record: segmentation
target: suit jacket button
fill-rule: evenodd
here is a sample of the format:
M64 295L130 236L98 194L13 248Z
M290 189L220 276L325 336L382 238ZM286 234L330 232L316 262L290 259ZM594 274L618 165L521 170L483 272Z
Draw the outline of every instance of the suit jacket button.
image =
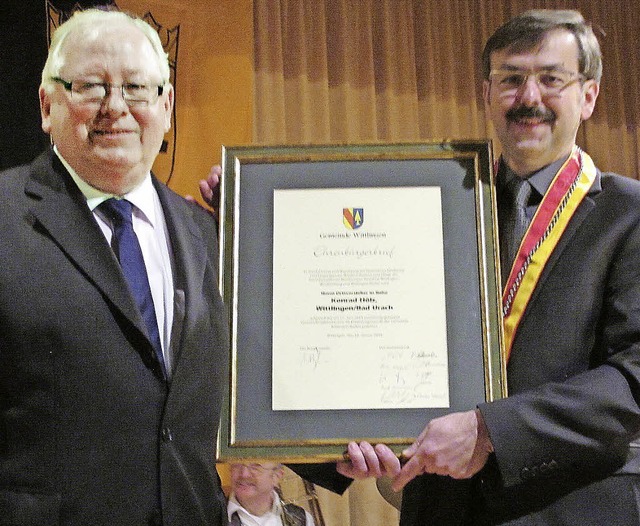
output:
M521 479L525 481L531 479L533 475L530 469L526 467L524 469L523 467L520 473Z
M162 438L164 442L171 442L173 439L173 435L171 429L168 427L166 427L162 429Z

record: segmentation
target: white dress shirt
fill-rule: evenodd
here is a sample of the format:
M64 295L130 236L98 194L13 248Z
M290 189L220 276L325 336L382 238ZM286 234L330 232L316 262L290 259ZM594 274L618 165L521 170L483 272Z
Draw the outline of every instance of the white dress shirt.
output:
M281 518L281 511L282 503L280 498L275 490L273 493L273 505L271 510L261 516L257 516L250 514L244 507L243 508L232 493L228 503L228 517L230 521L232 516L237 511L242 526L283 526ZM315 526L313 518L305 509L306 521L307 526Z
M149 173L140 185L122 197L133 203L133 226L141 248L151 290L166 368L170 375L172 369L172 359L170 349L173 318L174 296L172 265L172 253L165 219L161 204ZM110 221L97 207L106 200L112 197L120 197L105 193L90 185L79 176L54 147L54 150L87 200L87 203L107 241L111 244L112 228Z

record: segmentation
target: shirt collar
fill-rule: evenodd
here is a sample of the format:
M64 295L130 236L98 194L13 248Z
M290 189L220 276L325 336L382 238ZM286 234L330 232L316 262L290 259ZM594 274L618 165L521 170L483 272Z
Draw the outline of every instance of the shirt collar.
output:
M123 196L134 205L137 209L141 211L147 221L154 227L156 223L156 214L154 204L154 200L156 192L149 172L143 180L141 184ZM87 204L92 212L103 202L112 197L119 198L121 197L106 193L92 186L79 176L76 172L62 156L54 144L54 151L71 176L73 180L87 200Z
M233 514L234 513L240 511L250 514L237 500L234 494L232 493L229 498L228 506L227 509L229 522ZM281 500L279 496L276 491L273 491L273 504L270 513L279 516L281 512L282 505Z
M530 184L533 188L540 196L544 196L555 176L560 168L567 160L570 156L566 156L558 160L529 175L527 179ZM513 172L502 158L500 163L498 183L503 189L513 178L518 176Z

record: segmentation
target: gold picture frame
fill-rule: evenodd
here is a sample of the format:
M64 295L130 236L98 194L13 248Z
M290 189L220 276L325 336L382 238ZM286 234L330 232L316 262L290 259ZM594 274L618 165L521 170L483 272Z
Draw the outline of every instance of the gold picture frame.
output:
M476 404L506 396L505 366L501 324L495 195L491 141L477 140L386 144L223 147L220 217L220 289L230 311L229 318L231 333L229 386L222 413L217 451L218 461L242 461L268 459L291 463L335 461L342 458L348 441L357 440L386 443L398 453L414 440L429 419L454 411L472 409ZM274 219L274 196L293 190L312 190L320 196L367 188L379 196L393 193L398 189L436 189L441 203L444 307L446 311L446 372L448 401L446 407L308 408L274 408L274 361L281 346L274 349L274 257L289 247L279 247L281 236L274 237L274 223L279 230L292 221ZM379 374L378 368L364 364L354 375ZM351 397L352 392L332 393L333 401ZM403 191L396 205L400 211L408 193ZM296 380L295 368L285 369ZM411 209L406 214L411 222Z

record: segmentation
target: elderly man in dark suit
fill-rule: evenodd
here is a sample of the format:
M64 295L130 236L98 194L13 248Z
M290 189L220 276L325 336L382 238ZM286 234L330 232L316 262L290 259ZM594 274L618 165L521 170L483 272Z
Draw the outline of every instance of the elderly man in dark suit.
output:
M597 170L589 156L574 145L579 125L592 114L598 93L602 65L599 45L590 27L576 11L538 11L523 13L497 30L487 43L483 56L485 105L503 150L497 175L498 204L504 288L503 305L509 397L432 420L404 455L407 461L404 467L384 444L350 443L350 462L339 463L337 470L347 478L326 484L340 490L348 478L391 475L395 490L403 489L401 526L473 525L590 526L640 524L640 450L634 440L640 432L640 189L637 181ZM296 468L320 484L317 468Z
M42 78L40 97L43 129L51 135L53 147L30 164L0 174L0 525L225 525L226 508L214 462L216 433L227 360L227 321L217 289L217 228L210 214L179 197L154 178L150 170L170 121L173 99L167 59L156 32L144 22L119 12L92 10L78 13L56 30Z

